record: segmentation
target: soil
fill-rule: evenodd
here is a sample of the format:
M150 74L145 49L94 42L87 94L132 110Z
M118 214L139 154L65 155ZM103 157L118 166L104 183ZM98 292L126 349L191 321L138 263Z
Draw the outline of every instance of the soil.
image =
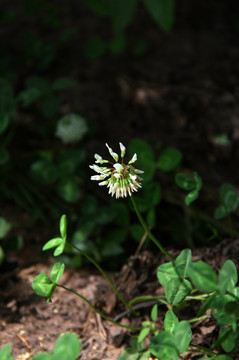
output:
M237 169L239 157L239 78L238 2L234 1L205 2L185 0L176 4L176 21L171 33L165 34L151 20L141 6L137 13L137 17L126 32L130 40L142 35L150 47L142 56L136 56L131 53L129 44L126 52L117 56L107 55L93 61L86 59L82 50L86 40L86 34L107 33L109 25L105 19L97 18L85 7L72 0L67 5L66 21L77 27L77 36L54 65L50 76L69 76L80 82L77 96L67 99L64 108L78 110L90 118L98 128L96 136L87 139L85 146L89 154L104 153L104 142L108 142L114 147L120 140L126 145L132 137L146 139L156 151L159 143L178 148L183 154L185 168L196 170L207 184L216 188L227 181L237 187L239 176ZM35 236L34 228L26 237L28 241L23 250L8 255L7 262L1 267L0 290L0 346L11 342L13 355L17 360L28 359L40 351L51 351L55 341L62 332L72 331L78 334L82 343L81 360L115 360L128 344L131 332L115 326L100 318L79 298L58 288L54 294L51 305L34 293L31 287L32 279L42 271L48 272L54 260L50 258L45 259L40 256L40 248L52 235L51 228L43 229ZM110 317L119 317L122 324L136 326L149 318L149 307L142 306L139 317L121 316L124 310L105 281L93 268L80 269L67 268L62 279L62 284L79 292ZM168 260L160 254L156 256L143 248L137 255L133 255L120 271L109 274L126 298L147 294L161 294L163 290L159 285L156 275L157 266ZM216 246L193 249L194 259L206 261L218 270L227 258L238 264L239 242L237 238L233 240L225 239ZM217 339L218 329L212 315L208 314L208 320L196 322L193 326L193 343L208 347ZM23 224L30 223L30 215L18 209L12 203L6 204L0 215L14 223L14 219ZM198 304L191 304L185 308L182 317L189 318L196 314ZM188 351L181 359L197 359L201 356ZM166 308L161 306L158 323L161 328ZM220 135L226 136L229 141L225 146L216 139ZM179 252L172 243L167 249L176 256ZM18 19L15 31L25 25ZM18 32L13 38L13 51ZM28 123L20 119L25 127ZM23 80L28 74L22 73Z

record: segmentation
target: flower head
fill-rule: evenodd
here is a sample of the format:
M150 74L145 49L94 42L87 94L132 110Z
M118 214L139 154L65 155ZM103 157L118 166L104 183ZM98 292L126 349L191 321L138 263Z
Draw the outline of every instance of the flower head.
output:
M82 138L88 130L87 124L85 119L79 115L71 113L62 117L57 123L56 136L60 138L64 143L74 143L82 139Z
M125 146L121 143L119 143L121 152L121 160L119 163L119 155L112 150L106 142L106 145L110 154L114 160L114 162L102 159L101 155L95 154L95 163L89 167L98 174L91 176L91 180L104 180L99 183L100 187L106 185L109 189L109 193L112 196L116 195L116 198L131 196L133 192L138 190L141 186L140 181L144 180L138 175L144 172L137 169L132 165L137 159L137 155L135 153L131 159L126 165L124 162L124 157L126 150ZM111 167L95 165L97 164L105 164L108 163Z

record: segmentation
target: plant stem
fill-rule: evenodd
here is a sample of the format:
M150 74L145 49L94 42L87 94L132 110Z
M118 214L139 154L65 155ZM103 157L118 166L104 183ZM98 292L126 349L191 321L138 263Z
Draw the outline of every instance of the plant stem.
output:
M73 244L72 244L67 241L67 243L75 249L82 255L86 257L99 271L109 284L115 293L117 297L121 300L124 305L128 310L132 311L131 307L120 293L115 286L109 277L95 260L91 257L85 252L77 247Z
M62 288L67 291L72 293L79 297L83 300L98 314L103 318L108 321L120 327L126 328L133 331L139 331L143 329L139 327L133 327L126 325L121 324L116 321L113 320L109 317L96 308L91 302L82 295L71 289L59 284L56 284L56 286Z
M164 248L151 232L149 229L149 228L142 217L137 205L133 198L133 196L130 197L137 215L140 222L148 236L155 244L164 255L168 256L171 260L175 260L173 256L164 249Z

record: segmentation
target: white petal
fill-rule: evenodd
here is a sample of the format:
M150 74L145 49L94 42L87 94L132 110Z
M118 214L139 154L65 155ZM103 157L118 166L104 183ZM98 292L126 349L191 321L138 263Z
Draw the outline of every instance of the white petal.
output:
M123 166L121 164L117 163L113 165L113 166L119 174L120 174L123 168Z
M128 164L134 163L137 159L137 154L135 153L132 158L129 162Z
M109 147L107 143L104 145L106 145L108 149L110 154L116 162L118 162L118 158L119 158L118 154L113 152L113 150Z
M121 158L123 158L125 154L126 150L126 148L120 141L119 145L120 145L121 154Z

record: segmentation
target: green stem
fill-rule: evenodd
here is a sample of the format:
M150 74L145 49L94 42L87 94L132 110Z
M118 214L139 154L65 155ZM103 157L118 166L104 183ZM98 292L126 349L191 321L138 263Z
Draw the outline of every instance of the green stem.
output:
M136 203L133 198L133 196L130 197L137 215L139 220L145 231L148 235L148 236L155 244L164 255L168 256L171 260L175 260L175 258L169 253L168 253L160 243L151 232L148 227L141 215L141 214Z
M113 320L109 317L103 313L95 307L94 307L92 303L82 295L71 289L59 284L56 284L56 286L62 288L67 291L79 297L83 300L98 314L104 319L120 327L126 328L133 331L139 331L143 329L139 327L133 327L119 323L118 322Z
M85 252L74 245L75 244L69 243L67 240L67 243L75 249L82 255L86 257L99 271L109 284L115 293L117 297L121 300L124 305L128 310L132 311L131 307L120 293L115 286L109 277L95 260L91 257Z
M190 352L200 353L215 357L218 354L214 352L209 349L202 346L197 345L193 344L190 344L191 347L195 347L196 349L189 348L188 350L192 351Z

